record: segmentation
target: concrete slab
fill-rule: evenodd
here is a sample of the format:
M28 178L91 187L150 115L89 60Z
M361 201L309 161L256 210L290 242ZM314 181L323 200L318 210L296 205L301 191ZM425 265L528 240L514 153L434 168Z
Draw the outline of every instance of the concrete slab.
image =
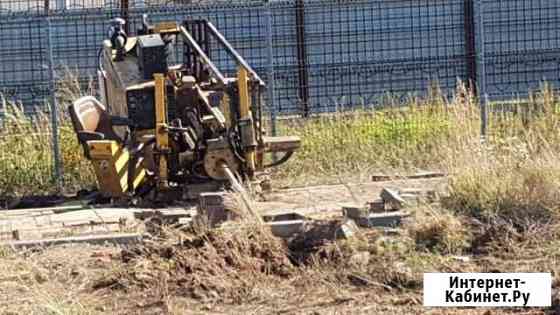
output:
M406 200L405 196L412 198L413 195L417 197L417 201L421 203L426 202L424 203L428 203L437 202L439 198L438 192L436 190L430 189L429 190L409 188L400 190L401 197L405 198Z
M303 231L305 222L304 220L290 220L286 221L281 221L269 222L265 224L270 227L272 234L277 237L284 238L289 238Z
M307 218L306 217L298 213L294 212L286 212L284 213L277 213L273 214L265 215L262 216L264 222L270 222L285 221L304 220Z
M366 217L369 213L369 207L361 205L355 205L347 204L342 207L342 211L344 216L348 218L356 220L362 217Z
M358 225L362 227L366 227L370 228L375 227L396 227L400 225L402 220L411 215L406 212L402 212L373 213L370 214L366 217L360 218L357 222Z
M204 192L199 194L199 202L201 206L206 205L210 206L211 205L224 205L226 198L226 193L224 192Z
M155 211L155 214L163 219L167 221L177 221L181 218L189 217L193 217L196 213L196 209L161 209Z
M383 189L380 194L380 196L383 200L385 203L387 209L399 210L400 209L404 207L405 201L400 195L398 191L398 190L391 188L383 188Z
M373 176L372 174L371 180L374 182L390 181L394 178L392 176L384 174L374 174Z
M369 207L369 211L373 213L379 213L384 212L386 211L385 202L382 200L384 199L377 199L373 201L367 203Z
M372 175L371 179L373 182L392 181L400 179L430 179L443 177L447 176L446 174L439 172L422 171L420 172L406 175L400 174L389 175L385 174L376 174Z
M407 176L407 178L412 179L426 179L443 177L447 176L445 173L439 172L422 171L412 175Z
M339 229L337 229L336 234L336 238L339 239L350 239L356 236L356 235L360 233L359 229L355 221L356 220L349 219L340 225Z
M210 182L206 183L192 185L189 185L189 189L187 191L185 195L186 198L190 200L197 200L202 193L219 191L222 187L223 185L219 183L215 182Z
M18 249L21 248L38 247L44 247L67 244L74 243L105 244L115 244L119 245L141 243L143 238L142 234L134 233L129 233L127 234L112 234L88 236L71 237L50 239L34 240L28 240L4 242L0 242L0 246L6 246Z

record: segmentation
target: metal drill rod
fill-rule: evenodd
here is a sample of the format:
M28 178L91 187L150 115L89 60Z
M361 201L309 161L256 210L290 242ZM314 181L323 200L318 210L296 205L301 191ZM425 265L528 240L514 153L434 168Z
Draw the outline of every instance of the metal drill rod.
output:
M190 33L186 30L184 26L180 26L180 31L187 41L190 46L195 50L198 55L202 60L208 67L212 74L219 80L222 85L226 86L226 80L224 76L216 66L210 59L203 50L194 39Z

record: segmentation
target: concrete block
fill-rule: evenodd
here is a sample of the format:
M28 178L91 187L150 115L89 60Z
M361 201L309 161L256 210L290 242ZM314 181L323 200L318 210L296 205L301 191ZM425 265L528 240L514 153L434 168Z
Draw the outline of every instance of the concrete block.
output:
M369 208L365 206L355 205L346 205L342 207L343 213L344 216L351 219L358 219L362 217L366 217L369 213Z
M218 205L224 205L226 197L226 193L224 192L204 192L199 194L199 202L202 206L207 205L211 206Z
M386 227L384 228L382 227L380 228L383 233L383 235L388 236L397 236L401 235L401 230L397 229L399 228Z
M223 192L206 192L200 194L199 198L199 202L198 211L200 215L204 216L208 219L208 223L212 228L223 222L234 219L237 215L228 209L227 204L228 202L227 193Z
M384 203L383 199L378 199L371 202L368 202L369 207L369 211L375 213L385 212L386 210L385 205L385 201Z
M211 193L218 191L223 188L221 183L215 182L206 182L208 183L195 184L189 185L188 188L185 193L184 197L188 200L197 200L200 196L202 194L208 192L213 192Z
M375 182L390 181L392 179L391 176L384 174L376 174L372 175L372 181Z
M397 210L401 209L404 205L405 204L405 200L401 197L399 193L396 189L388 188L383 188L382 192L380 193L380 197L382 198L385 203L386 207L386 209Z
M302 215L298 213L294 212L284 212L286 213L281 213L275 214L265 215L262 217L265 222L290 221L299 220L305 220L306 218Z
M195 209L186 209L176 208L174 209L163 209L157 210L156 209L155 214L164 220L170 222L175 222L179 220L181 218L194 216L196 213Z
M355 221L350 219L351 220L347 220L343 223L340 226L337 230L335 235L337 239L350 239L357 235L359 233L359 229Z
M439 172L422 171L412 175L406 176L410 179L428 179L433 178L444 177L447 175L446 174Z
M284 238L289 238L303 231L305 220L290 220L288 221L281 221L269 222L265 224L270 227L272 234L277 237Z
M121 234L112 234L96 235L84 236L68 237L51 239L29 240L12 241L4 242L0 242L0 246L7 246L18 249L21 248L40 247L44 247L67 244L74 243L86 243L100 245L108 244L123 245L127 245L141 243L143 240L143 235L136 233L123 233Z
M437 191L433 190L412 189L408 188L410 189L404 189L400 191L401 197L413 195L415 195L418 197L418 201L422 203L423 202L429 203L438 201L439 197Z
M215 227L219 224L224 222L231 218L230 214L229 216L229 211L226 210L224 206L207 206L203 208L200 208L199 213L201 215L207 218L208 222L211 227Z
M404 212L388 212L386 213L372 213L368 215L368 216L357 221L358 225L364 227L392 227L390 228L396 227L400 225L403 219L409 216L409 214Z

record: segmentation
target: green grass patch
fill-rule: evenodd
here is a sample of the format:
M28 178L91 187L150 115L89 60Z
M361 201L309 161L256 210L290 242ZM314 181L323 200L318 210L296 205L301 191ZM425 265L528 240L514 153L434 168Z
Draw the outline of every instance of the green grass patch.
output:
M471 108L464 108L463 104L453 107L449 104L429 103L418 105L414 103L407 107L374 111L366 110L331 114L306 120L291 120L279 121L280 134L300 136L303 142L302 149L296 152L292 160L277 173L279 179L288 179L293 183L337 180L343 178L369 175L373 172L385 172L390 173L394 170L406 170L422 168L441 169L446 166L442 163L445 154L458 145L479 135L479 125L478 110ZM453 148L449 147L450 142L454 144Z
M50 119L47 115L40 113L32 117L24 114L20 107L9 104L4 104L6 110L3 130L0 134L0 182L0 196L9 196L42 194L51 194L59 191L54 176L53 145ZM62 163L62 170L65 192L71 192L94 185L94 174L90 163L83 157L83 153L69 121L61 113L60 117L59 140Z

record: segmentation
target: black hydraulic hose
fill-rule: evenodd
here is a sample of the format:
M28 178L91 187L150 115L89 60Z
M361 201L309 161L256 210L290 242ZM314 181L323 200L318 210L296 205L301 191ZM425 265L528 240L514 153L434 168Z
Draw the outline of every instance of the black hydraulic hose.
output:
M97 57L97 69L102 72L103 70L101 61L101 57L103 50L103 48L101 48L98 50Z
M294 151L289 151L285 153L283 157L278 160L270 164L264 166L264 168L266 168L275 167L284 163L288 160L289 160L292 155L293 155Z
M235 136L235 134L232 128L230 128L227 135L228 139L228 141L231 147L235 157L242 163L244 163L247 161L243 158L242 153L238 152L242 150L239 145L238 146L234 138Z

